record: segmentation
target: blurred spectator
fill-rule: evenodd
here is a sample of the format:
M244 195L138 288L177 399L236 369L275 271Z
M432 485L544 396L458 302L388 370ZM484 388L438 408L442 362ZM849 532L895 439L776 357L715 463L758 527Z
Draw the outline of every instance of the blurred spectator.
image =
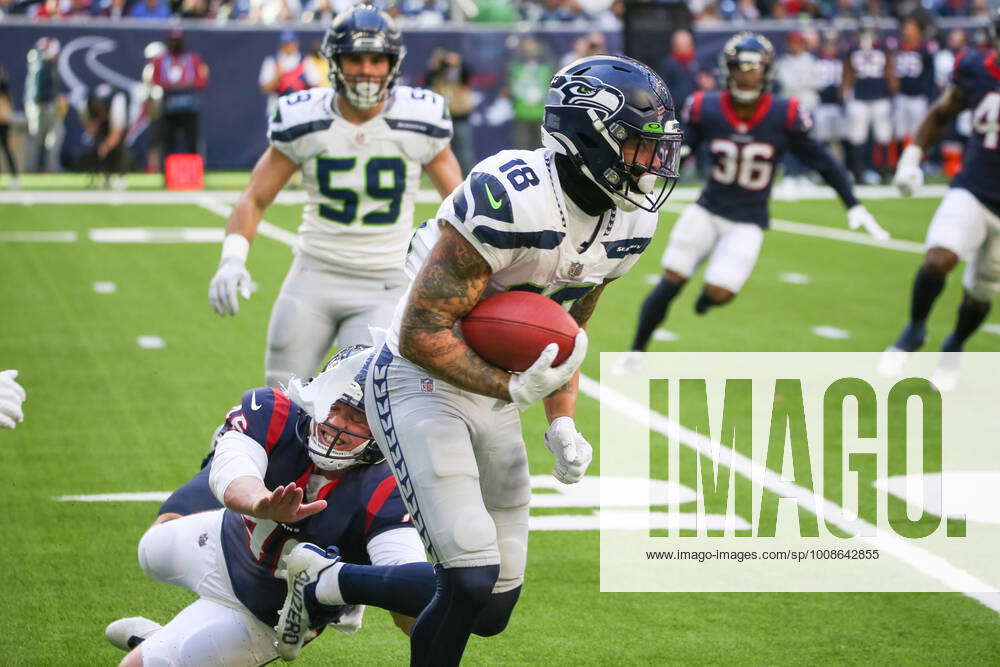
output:
M129 16L135 19L162 19L171 17L171 12L169 4L164 0L141 0L132 5Z
M118 190L125 190L124 175L128 165L128 151L124 141L128 123L128 102L125 93L114 90L108 83L101 83L88 96L85 106L79 110L81 123L88 138L88 147L76 160L76 168L102 180L103 187Z
M623 26L625 4L623 0L614 0L609 7L595 14L591 23L591 27L596 30L606 32L616 32L621 30Z
M55 37L41 37L27 55L27 73L24 92L24 106L27 123L28 143L28 163L27 170L56 172L64 132L63 123L67 106L65 96L60 93L57 66L60 44Z
M9 78L5 69L0 64L0 147L5 155L11 176L10 187L15 188L19 187L19 179L17 165L10 147L9 127L13 119L14 111L13 103L10 94Z
M602 33L594 31L577 38L574 43L572 50L564 54L559 64L560 69L561 68L579 59L595 55L606 53L606 47L604 35Z
M269 24L296 21L303 11L299 0L250 0L250 9L247 19L253 23L262 23Z
M791 31L786 38L786 53L779 58L775 65L775 76L783 95L798 99L802 110L811 114L818 104L818 90L822 84L817 61L814 55L808 51L805 37L800 31ZM799 160L789 153L784 159L785 176L778 185L778 189L786 196L794 196L806 183L806 169Z
M337 13L334 9L332 0L313 0L311 4L302 12L301 21L305 23L314 22L318 22L326 25L335 17Z
M694 41L691 31L684 29L678 29L671 35L671 50L669 55L660 63L659 72L671 93L677 108L681 108L686 100L697 88L696 78L699 71L699 65L695 58Z
M137 136L147 129L149 136L149 146L147 151L145 173L156 173L159 169L161 159L160 150L162 131L162 111L163 89L154 83L155 60L167 52L166 46L161 42L151 42L145 47L144 54L146 62L141 75L142 83L139 94L140 113L135 125L130 131Z
M300 51L298 39L294 31L284 30L280 35L278 53L266 57L262 64L259 75L259 85L262 93L268 95L267 104L267 115L271 115L277 103L278 97L320 85L322 81L321 75L316 70L310 60L304 59Z
M186 50L183 30L175 29L170 31L166 42L167 52L154 59L152 83L163 90L161 126L161 149L164 157L173 153L198 153L199 92L208 85L209 70L196 52Z
M211 12L208 0L181 0L180 7L178 15L183 18L204 18L209 16Z
M321 52L322 40L316 40L311 45L306 57L314 71L317 80L312 86L330 87L332 83L330 79L330 63Z
M804 34L798 31L793 31L787 34L786 43L786 53L777 60L775 67L776 78L782 92L785 96L797 98L804 110L811 112L818 104L818 91L822 85L819 74L816 56L808 51Z
M476 162L473 131L470 118L477 105L477 96L470 86L470 72L459 53L438 49L432 54L427 79L427 85L429 89L443 96L451 115L453 124L453 136L451 142L451 147L459 162L463 174L468 174Z
M535 37L525 36L521 40L516 53L509 63L506 94L510 97L513 107L514 146L523 149L535 149L541 145L540 125L542 120L546 93L554 71L542 45Z

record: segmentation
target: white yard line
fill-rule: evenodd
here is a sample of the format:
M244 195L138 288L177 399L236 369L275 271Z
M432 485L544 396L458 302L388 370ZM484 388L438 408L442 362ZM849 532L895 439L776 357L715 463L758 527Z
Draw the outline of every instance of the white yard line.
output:
M996 612L1000 612L1000 590L988 584L944 559L922 548L915 543L878 529L859 518L850 522L844 520L842 507L806 489L786 480L776 472L717 441L712 440L649 408L581 374L579 390L600 403L609 405L622 414L631 417L649 412L651 429L678 442L704 456L714 458L724 452L731 457L730 466L739 474L749 479L760 481L763 487L781 496L794 498L800 508L805 509L846 532L863 532L865 528L876 532L876 536L855 538L894 556L919 572L942 583L947 587L970 597Z
M52 231L46 232L24 231L13 231L9 232L0 232L0 242L25 242L36 243L40 242L53 243L72 243L78 241L78 234L74 231Z
M297 239L296 234L270 223L262 219L257 230L260 235L294 247ZM232 211L232 207L214 195L200 193L198 198L192 202L224 218L228 218Z

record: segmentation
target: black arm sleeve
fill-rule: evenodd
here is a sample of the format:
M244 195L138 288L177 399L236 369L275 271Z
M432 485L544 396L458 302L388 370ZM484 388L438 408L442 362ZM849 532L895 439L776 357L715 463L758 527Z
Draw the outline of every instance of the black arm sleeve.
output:
M791 151L801 162L817 171L828 185L834 189L847 209L860 203L854 194L852 185L846 170L840 165L836 161L829 151L806 133L795 133L789 146Z

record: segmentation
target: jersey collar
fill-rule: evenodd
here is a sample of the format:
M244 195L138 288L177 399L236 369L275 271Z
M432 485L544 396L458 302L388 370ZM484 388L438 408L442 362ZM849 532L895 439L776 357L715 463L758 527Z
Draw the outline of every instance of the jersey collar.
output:
M722 93L720 100L723 113L725 117L732 127L742 134L747 132L762 121L769 112L773 102L773 98L772 94L768 92L764 92L759 99L757 109L751 118L745 120L739 117L734 108L730 92L727 90Z

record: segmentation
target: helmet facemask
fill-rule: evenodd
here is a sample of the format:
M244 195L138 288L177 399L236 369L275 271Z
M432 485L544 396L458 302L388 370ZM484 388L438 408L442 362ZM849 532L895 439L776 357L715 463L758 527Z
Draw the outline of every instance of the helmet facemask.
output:
M375 107L386 99L389 91L397 78L402 54L398 56L389 53L385 54L389 61L388 73L382 76L360 75L344 75L340 60L346 54L336 53L327 58L330 66L329 79L338 93L342 93L352 105L361 110L365 110ZM352 51L349 53L366 53L361 51ZM372 51L367 53L384 53L381 51Z
M605 127L602 121L595 119L595 126L616 150L619 156L618 162L600 174L587 174L611 196L621 209L632 212L638 208L652 212L657 211L669 196L679 176L680 154L683 137L675 120L667 121L666 125L659 123L646 123L643 128L638 128L621 121L612 121L609 127Z
M374 463L381 460L382 456L369 430L364 427L364 432L360 432L363 423L364 413L343 401L338 401L331 409L331 415L323 422L311 421L307 446L308 454L317 468L328 471L339 470L357 465ZM339 426L332 421L331 417L338 412L347 416L338 421L347 421L347 426ZM356 445L346 450L342 445L354 441ZM360 413L361 419L351 418L356 417L355 413ZM351 423L358 426L351 427Z

